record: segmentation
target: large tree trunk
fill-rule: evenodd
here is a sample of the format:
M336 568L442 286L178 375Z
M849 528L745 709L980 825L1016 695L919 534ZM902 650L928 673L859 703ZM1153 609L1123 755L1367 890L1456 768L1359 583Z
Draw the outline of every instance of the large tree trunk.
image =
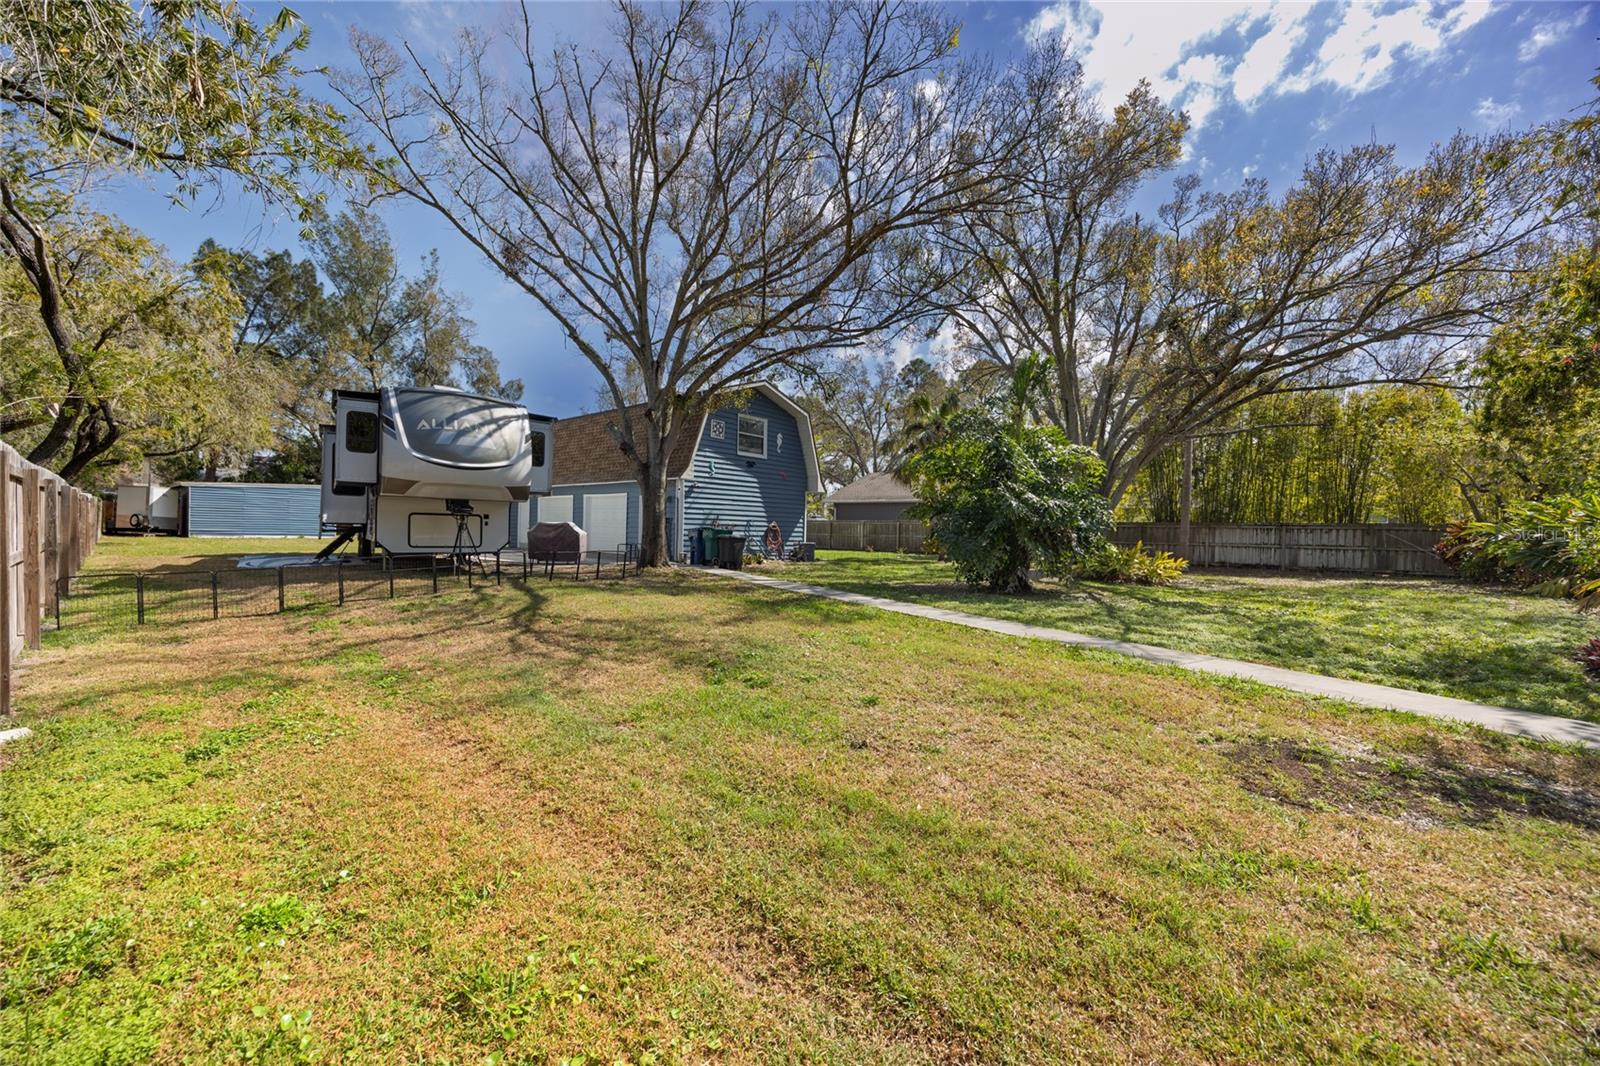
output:
M110 450L121 437L121 429L114 418L109 404L102 402L79 422L71 456L59 471L61 478L74 483L91 463Z
M659 431L659 422L652 417L646 428L645 461L637 477L641 493L640 567L659 567L669 565L670 561L667 528L667 461L676 433L663 436Z
M61 404L49 430L26 456L28 462L41 466L49 466L62 449L78 423L83 406L82 401L75 397L68 397Z
M28 454L27 460L37 465L47 465L65 445L84 408L82 393L74 393L84 375L84 369L73 348L73 335L65 314L49 246L41 229L25 213L9 183L0 180L0 234L17 260L38 298L41 321L61 363L67 384L67 394L61 402L49 430Z

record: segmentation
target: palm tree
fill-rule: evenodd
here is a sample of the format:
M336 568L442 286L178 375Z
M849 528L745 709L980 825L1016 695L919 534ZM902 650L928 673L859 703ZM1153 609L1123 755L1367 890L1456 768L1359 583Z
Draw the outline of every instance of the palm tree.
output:
M1021 357L1014 365L1006 394L1006 420L1012 439L1020 442L1031 410L1031 399L1036 390L1045 383L1048 360L1040 353L1034 352Z
M949 437L954 420L961 408L959 392L953 388L947 388L942 398L935 400L932 394L924 392L913 397L907 407L905 421L891 443L897 452L891 469L898 475L907 460L936 446Z

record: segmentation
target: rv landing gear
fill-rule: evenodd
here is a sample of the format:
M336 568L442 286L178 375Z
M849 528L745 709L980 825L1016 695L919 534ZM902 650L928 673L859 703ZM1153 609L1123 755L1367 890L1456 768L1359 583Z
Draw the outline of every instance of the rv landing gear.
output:
M372 546L364 531L357 529L347 529L339 534L327 545L317 553L316 559L320 561L328 558L353 539L357 539L358 556L364 559L372 556Z

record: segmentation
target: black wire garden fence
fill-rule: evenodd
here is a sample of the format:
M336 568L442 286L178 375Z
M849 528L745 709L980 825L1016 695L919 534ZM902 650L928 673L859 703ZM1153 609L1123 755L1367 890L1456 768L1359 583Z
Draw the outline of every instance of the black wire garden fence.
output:
M638 571L637 545L620 545L616 550L535 557L516 551L474 556L384 557L372 559L335 559L314 563L287 563L262 567L84 572L66 580L55 598L54 620L57 631L83 633L144 625L170 625L275 614L297 609L418 596L533 579L603 580L621 578Z

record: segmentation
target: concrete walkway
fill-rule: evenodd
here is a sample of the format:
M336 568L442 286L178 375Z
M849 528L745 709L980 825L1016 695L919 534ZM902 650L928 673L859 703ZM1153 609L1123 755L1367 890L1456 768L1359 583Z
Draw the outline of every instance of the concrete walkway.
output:
M1050 628L769 577L750 572L712 569L698 571L769 587L1012 636L1044 640L1124 654L1155 663L1218 675L1248 679L1283 689L1368 706L1469 723L1507 734L1600 748L1600 724L1498 707L1388 686L1335 678L1284 668L1092 636Z

